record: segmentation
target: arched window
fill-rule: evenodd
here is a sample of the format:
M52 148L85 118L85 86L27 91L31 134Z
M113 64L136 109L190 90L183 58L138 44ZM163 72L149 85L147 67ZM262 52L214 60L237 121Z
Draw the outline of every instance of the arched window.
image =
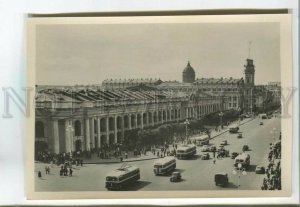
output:
M39 138L43 138L44 136L44 126L43 122L39 121L38 120L35 124L35 136Z
M81 136L81 124L79 120L76 120L75 123L75 136Z

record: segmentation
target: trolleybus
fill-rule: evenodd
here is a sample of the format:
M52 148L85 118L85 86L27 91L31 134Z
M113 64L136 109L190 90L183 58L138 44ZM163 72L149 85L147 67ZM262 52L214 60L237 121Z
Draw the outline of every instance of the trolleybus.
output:
M140 170L138 167L129 165L128 166L125 162L121 167L109 173L106 177L105 187L109 190L119 190L123 188L125 186L131 183L135 182L140 179Z
M155 175L162 175L172 171L176 168L176 159L173 157L167 157L159 159L154 162L154 167L153 172L154 170Z
M192 156L196 154L196 146L192 145L181 145L183 146L179 146L176 151L176 157L179 159L187 159Z

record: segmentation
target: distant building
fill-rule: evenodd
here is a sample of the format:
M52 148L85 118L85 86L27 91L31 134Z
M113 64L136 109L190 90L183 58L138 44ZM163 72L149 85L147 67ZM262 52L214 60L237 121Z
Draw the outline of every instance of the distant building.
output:
M188 63L186 67L184 69L182 73L182 82L185 83L194 83L195 81L195 71L191 66L189 60Z
M281 83L279 82L269 82L267 86L266 84L266 89L270 91L272 93L273 97L273 101L278 104L282 103L281 102Z
M154 86L159 85L162 81L159 79L155 79L149 78L151 79L107 79L102 82L102 89L109 90L114 90L123 89L140 85Z

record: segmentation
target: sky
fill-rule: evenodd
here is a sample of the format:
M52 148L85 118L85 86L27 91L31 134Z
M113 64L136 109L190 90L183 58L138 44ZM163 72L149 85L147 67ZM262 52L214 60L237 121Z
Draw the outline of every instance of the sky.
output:
M227 77L240 78L244 76L243 72L246 59L250 57L254 60L255 68L255 84L266 84L272 81L280 81L280 24L275 23L195 23L173 24L124 24L104 25L94 24L86 25L82 24L74 25L37 25L36 42L36 79L38 85L64 85L87 84L100 84L105 79L152 78L159 78L164 81L174 80L182 81L182 72L189 60L196 73L196 78L213 78ZM252 43L249 57L249 40Z

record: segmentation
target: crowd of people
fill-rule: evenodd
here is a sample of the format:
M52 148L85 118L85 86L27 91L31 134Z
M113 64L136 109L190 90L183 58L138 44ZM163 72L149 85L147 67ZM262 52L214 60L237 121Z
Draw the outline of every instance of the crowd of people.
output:
M279 139L279 141L270 144L270 151L268 157L269 164L268 164L266 169L265 172L265 176L263 180L263 183L261 187L261 190L281 190L281 161L280 163L281 155L281 142ZM281 139L281 134L279 138L280 139Z

